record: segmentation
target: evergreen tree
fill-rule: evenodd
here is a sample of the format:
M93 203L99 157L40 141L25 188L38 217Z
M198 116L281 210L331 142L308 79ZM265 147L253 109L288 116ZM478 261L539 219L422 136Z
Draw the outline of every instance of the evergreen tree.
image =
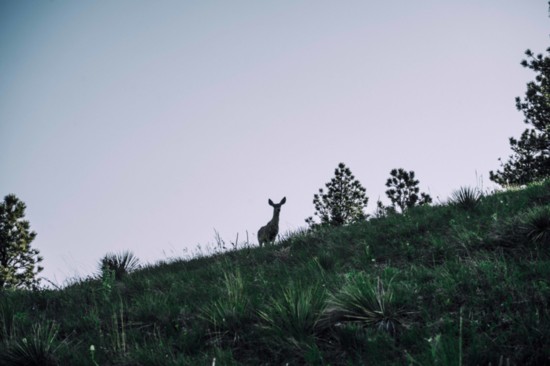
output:
M335 171L335 175L330 182L326 183L326 193L321 187L318 194L314 194L313 202L315 207L315 214L320 220L321 225L341 226L347 224L363 220L367 217L363 210L368 205L368 198L366 195L366 190L354 176L351 171L344 163L340 163ZM311 228L319 224L313 221L313 217L305 219Z
M38 286L40 280L35 276L44 269L36 264L43 260L39 255L38 250L31 248L30 244L36 238L36 233L30 231L30 225L28 221L24 220L26 205L14 195L10 194L5 197L3 202L0 203L0 289L5 288L34 288Z
M527 90L523 101L520 97L516 97L516 108L523 113L525 117L524 122L533 127L525 129L518 141L512 136L509 140L513 153L506 163L501 163L502 170L496 172L490 171L490 179L501 185L524 184L550 176L550 56L535 55L528 49L526 53L528 59L521 62L522 66L531 69L537 73L535 80L527 84ZM550 47L546 50L550 55Z
M395 214L396 212L395 208L392 206L385 206L382 201L378 198L377 204L376 211L375 209L374 216L376 218L381 218L389 216L387 215Z
M428 194L418 192L420 191L418 186L419 182L415 177L414 171L410 171L408 172L401 168L397 169L392 169L390 173L391 177L387 180L386 185L389 189L385 192L392 204L391 210L385 209L389 212L399 209L401 213L405 212L408 209L418 205L430 204L433 200ZM378 210L382 212L384 209L380 201L378 203Z

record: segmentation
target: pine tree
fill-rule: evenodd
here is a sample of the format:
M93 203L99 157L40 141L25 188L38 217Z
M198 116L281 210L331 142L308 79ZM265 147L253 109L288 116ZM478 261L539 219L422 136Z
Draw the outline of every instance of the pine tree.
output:
M11 193L4 198L4 202L0 203L0 289L5 288L36 288L39 284L40 279L35 276L44 269L37 264L43 260L39 255L38 250L31 248L30 244L36 238L36 233L30 231L30 225L28 221L24 220L26 205Z
M528 49L526 53L528 60L522 60L521 65L538 73L534 81L528 83L526 93L523 101L520 97L516 97L516 108L523 113L525 117L524 122L533 127L525 129L518 141L512 136L509 140L513 153L506 163L501 163L502 170L496 172L490 171L490 179L501 185L521 185L550 176L550 56L535 55ZM546 50L550 55L550 47Z
M382 218L396 213L395 207L391 206L385 206L382 201L378 198L377 204L376 211L375 209L374 216L376 218Z
M415 206L430 204L433 200L428 194L418 192L420 191L418 186L419 182L415 177L414 171L410 171L408 172L401 168L397 169L392 169L390 173L391 177L386 180L386 185L389 189L385 192L392 204L392 208L390 210L386 209L388 211L399 209L401 213ZM380 211L384 209L380 201L378 202L378 210Z
M325 184L327 191L325 192L321 187L318 194L314 194L313 202L315 207L315 214L320 220L321 225L341 226L366 219L366 215L363 210L368 205L368 198L366 195L366 190L354 176L351 171L344 163L340 163L335 171L335 175L330 182ZM314 227L320 224L314 222L313 217L306 218L306 222L310 227Z

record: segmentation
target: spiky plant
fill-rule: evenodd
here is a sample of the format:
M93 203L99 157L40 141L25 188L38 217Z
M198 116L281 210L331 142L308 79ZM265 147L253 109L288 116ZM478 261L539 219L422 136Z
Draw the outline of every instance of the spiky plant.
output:
M271 339L277 341L282 346L286 344L292 347L300 348L314 337L317 325L325 305L326 294L325 289L318 285L306 286L299 283L291 282L283 291L282 295L271 299L270 304L257 313L264 324L264 329L270 335Z
M58 342L57 337L59 326L54 322L50 322L45 324L38 324L33 327L30 336L15 340L9 343L7 349L0 356L0 364L8 366L55 366L59 364L56 353L67 341Z
M451 194L450 203L455 205L466 210L470 210L476 208L479 204L483 196L481 192L478 189L469 187L462 187L456 190Z
M550 243L550 206L541 206L520 213L508 219L501 221L495 223L492 235L495 243L502 247L513 248L520 248L531 243L537 245L543 245L548 246Z
M125 251L120 253L108 253L100 262L100 270L102 275L106 273L114 273L115 280L120 280L127 274L134 271L140 267L139 260L131 251Z
M380 330L384 330L393 336L402 322L401 320L403 313L396 303L391 284L385 287L382 281L378 277L375 282L369 278L363 271L350 278L340 291L333 295L329 298L328 305L324 314L324 323L329 324L336 324L342 322L353 322L365 327L374 328Z
M215 333L223 333L228 331L232 332L234 337L240 331L249 315L249 304L248 299L245 295L244 290L244 283L240 272L238 269L234 274L230 273L224 272L224 289L225 294L210 305L205 307L200 317L205 320L213 329Z
M523 220L523 226L522 228L527 238L532 242L536 244L548 245L550 242L550 206L541 206L528 211Z

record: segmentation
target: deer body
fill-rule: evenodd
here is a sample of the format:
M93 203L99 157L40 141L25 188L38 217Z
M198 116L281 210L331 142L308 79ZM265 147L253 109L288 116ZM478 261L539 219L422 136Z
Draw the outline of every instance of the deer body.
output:
M284 197L279 204L274 204L270 198L268 201L269 205L274 208L273 217L267 224L259 229L258 234L258 238L259 246L262 247L264 243L268 244L268 243L273 243L278 233L279 227L279 219L281 207L286 201L286 197Z

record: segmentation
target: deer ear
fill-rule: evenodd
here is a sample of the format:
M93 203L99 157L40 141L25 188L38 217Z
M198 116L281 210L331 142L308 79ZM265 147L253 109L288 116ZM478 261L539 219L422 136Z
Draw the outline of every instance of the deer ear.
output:
M284 197L281 201L280 203L281 205L285 203L286 201L286 197Z
M268 203L269 205L274 206L274 204L270 198L268 201Z

